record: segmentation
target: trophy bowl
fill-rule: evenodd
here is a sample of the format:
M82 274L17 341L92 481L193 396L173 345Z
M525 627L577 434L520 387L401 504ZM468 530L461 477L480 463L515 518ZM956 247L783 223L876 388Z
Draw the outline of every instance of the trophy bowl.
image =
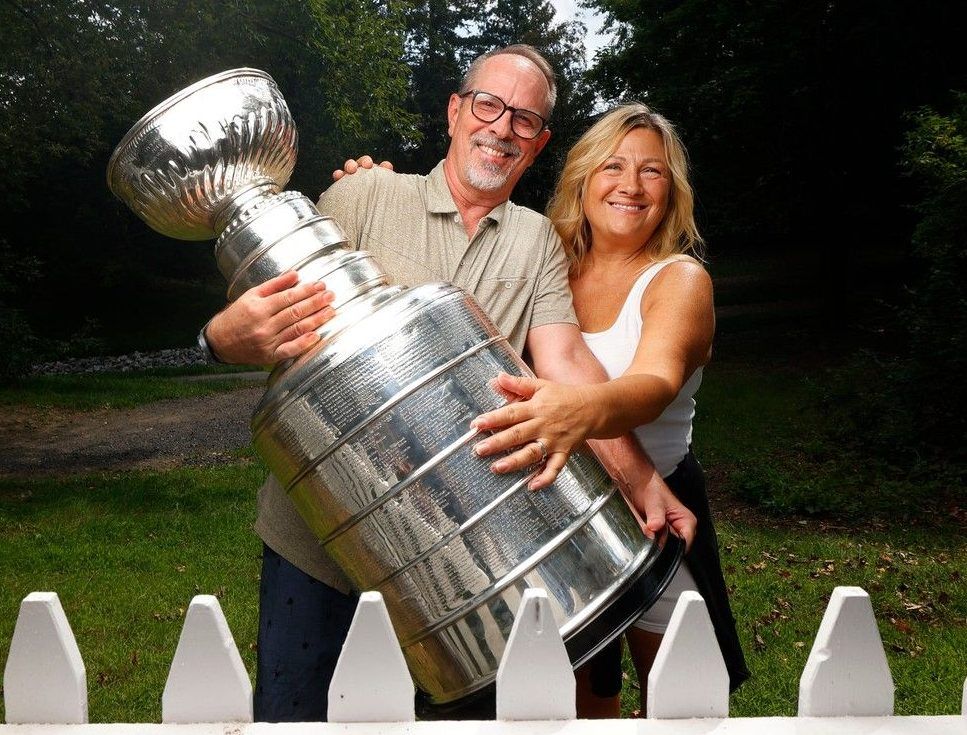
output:
M288 108L272 77L261 71L242 67L209 77L190 86L153 108L132 127L112 154L107 169L108 188L153 229L172 238L187 240L209 240L216 237L249 201L282 190L293 172L297 153L297 132Z

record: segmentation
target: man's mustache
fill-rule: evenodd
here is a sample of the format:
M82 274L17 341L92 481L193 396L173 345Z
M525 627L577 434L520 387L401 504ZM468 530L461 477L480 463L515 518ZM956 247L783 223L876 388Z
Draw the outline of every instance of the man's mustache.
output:
M521 150L518 145L510 141L506 141L491 135L483 133L475 133L470 138L471 142L478 145L482 145L516 157L521 155Z

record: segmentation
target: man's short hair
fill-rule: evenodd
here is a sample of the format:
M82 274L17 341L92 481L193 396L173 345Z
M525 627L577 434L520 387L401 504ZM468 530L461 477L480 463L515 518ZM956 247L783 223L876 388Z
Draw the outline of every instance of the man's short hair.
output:
M515 44L493 50L476 57L461 80L459 93L462 94L475 89L475 81L483 64L489 59L501 55L514 55L523 57L536 66L543 75L548 87L548 91L545 101L544 117L549 119L552 115L556 100L557 87L554 71L545 57L532 46L525 44Z

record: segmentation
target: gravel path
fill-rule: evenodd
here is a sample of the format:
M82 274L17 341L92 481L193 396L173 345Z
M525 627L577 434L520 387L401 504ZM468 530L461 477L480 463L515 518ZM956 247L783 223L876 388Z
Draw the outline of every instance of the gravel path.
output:
M62 409L7 408L0 415L0 476L18 476L31 477L113 469L166 469L179 466L209 466L235 461L234 452L250 443L249 418L265 387L261 385L198 398L165 400L129 409L102 409L94 411L73 411Z

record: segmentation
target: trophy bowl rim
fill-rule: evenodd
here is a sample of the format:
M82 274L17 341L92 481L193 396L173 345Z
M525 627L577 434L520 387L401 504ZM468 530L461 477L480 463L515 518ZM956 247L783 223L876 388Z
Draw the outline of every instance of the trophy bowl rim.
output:
M153 120L188 97L207 87L231 78L240 77L260 77L277 86L275 80L266 72L259 69L247 67L240 67L220 72L201 79L184 88L160 102L139 118L131 127L115 148L108 162L106 176L109 189L118 195L114 185L115 173L120 156L127 151L133 139Z

